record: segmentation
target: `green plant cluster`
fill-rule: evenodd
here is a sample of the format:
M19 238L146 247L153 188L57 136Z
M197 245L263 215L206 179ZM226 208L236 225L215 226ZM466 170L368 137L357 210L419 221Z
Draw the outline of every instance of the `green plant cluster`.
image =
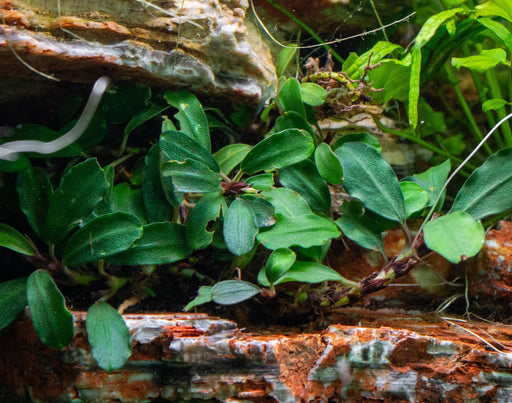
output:
M512 209L512 181L511 148L503 147L474 169L447 210L443 208L451 162L460 162L444 140L431 135L442 129L441 118L418 96L421 87L461 44L483 35L504 43L512 52L512 34L509 29L510 5L492 0L473 9L457 7L427 18L409 52L389 42L380 42L363 55L350 54L338 76L320 71L301 80L283 77L296 49L286 49L277 62L278 87L260 117L270 128L263 139L254 145L235 141L217 150L212 149L211 128L219 123L206 113L198 99L187 91L166 92L160 101L150 101L148 88L138 86L130 98L119 87L110 91L92 127L78 142L48 157L83 157L85 149L102 141L109 122L125 124L123 142L111 154L121 158L102 167L97 157L71 163L57 179L31 161L39 155L29 154L14 161L0 161L2 171L17 172L19 207L46 250L41 252L32 241L10 225L0 223L0 245L25 255L39 268L29 276L0 283L0 330L6 326L28 305L33 324L43 342L53 348L62 348L73 338L73 319L53 278L57 274L84 286L101 276L109 278L111 290L87 310L87 329L92 352L101 367L109 371L121 367L131 354L131 337L120 314L105 301L129 280L108 274L110 266L140 266L150 271L157 265L172 264L211 248L230 262L213 284L201 286L197 297L186 306L187 311L203 303L235 304L259 295L265 298L275 298L282 284L292 282L307 284L336 282L343 291L336 298L323 301L341 306L369 291L376 291L413 267L432 249L454 264L478 254L484 242L484 229L480 220ZM335 102L363 103L369 95L382 106L395 99L408 105L409 127L397 133L449 158L421 173L399 180L382 155L378 139L365 132L349 134L333 141L323 136L314 109ZM350 280L323 263L332 241L346 236L365 248L381 252L386 265L370 279ZM164 117L158 142L141 150L126 147L130 133L145 122L170 108L174 111L173 119ZM503 49L481 50L478 54L451 60L454 67L467 67L473 72L487 72L499 64L510 67ZM406 248L394 262L385 261L382 231L400 225L406 236ZM8 140L54 138L60 134L27 124ZM134 156L140 157L130 182L116 181L115 165ZM435 212L436 219L426 221L420 232L413 235L408 225L409 218L430 217ZM505 110L507 104L492 98L486 105L486 112ZM296 303L308 304L308 294L298 291L295 297ZM343 86L332 89L324 83L334 77ZM333 203L333 193L344 198L340 208ZM508 145L506 127L500 138L503 146ZM428 131L419 125L423 120L431 125ZM251 277L244 272L256 268ZM124 115L135 110L129 119Z

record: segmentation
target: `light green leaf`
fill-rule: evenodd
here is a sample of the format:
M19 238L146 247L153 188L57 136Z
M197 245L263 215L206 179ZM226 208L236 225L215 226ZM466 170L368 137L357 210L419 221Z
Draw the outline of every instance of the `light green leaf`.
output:
M502 108L506 105L510 105L510 102L508 102L504 99L499 98L497 99L490 99L486 101L482 104L482 110L485 114L486 113L490 111L494 111L498 110Z
M318 216L312 214L293 217L289 217L277 214L277 221L275 225L269 228L262 229L258 235L257 240L269 249L287 248L296 245L306 248L317 245L321 245L333 238L337 238L340 234L340 232L335 224L329 219Z
M0 283L0 330L12 323L27 305L27 278L18 278Z
M408 107L408 111L409 123L412 129L416 129L418 122L418 105L420 89L420 83L421 61L422 56L420 48L414 47L411 52L412 56L411 67L410 71L409 84Z
M405 206L403 196L396 176L391 167L375 149L363 143L347 143L334 151L340 160L343 169L344 177L342 184L352 197L358 198L367 208L384 217L394 221L405 222L406 218Z
M491 0L476 6L477 16L487 16L504 18L510 22L512 22L512 7L509 0Z
M459 191L454 201L451 211L456 211L460 210L469 213L476 221L489 215L503 212L512 208L512 148L503 149L492 155L479 167L475 169Z
M343 174L342 168L339 160L332 150L329 145L325 143L320 143L316 149L314 154L316 167L321 177L331 184L335 185L341 183Z
M187 304L184 310L187 312L188 311L195 307L212 301L211 286L201 286L199 289L197 297Z
M369 79L374 88L383 88L383 92L377 92L372 95L380 104L387 104L391 99L395 99L404 102L408 99L409 87L409 81L403 78L406 77L410 77L410 53L409 57L405 63L394 59L384 60L381 61L379 67L372 69L369 73Z
M417 183L405 181L400 181L400 187L404 198L407 218L409 218L416 214L422 212L427 205L429 201L429 194L419 185Z
M367 65L370 59L370 65L375 65L382 59L394 51L398 49L402 49L401 46L385 41L379 41L368 51L364 53L356 59L354 61L347 70L344 70L347 75L353 79L357 79L361 78Z
M295 55L298 49L296 45L292 44L284 48L279 52L278 57L276 63L276 77L280 77L283 76L286 69Z
M481 24L488 28L493 34L503 41L509 52L512 52L512 32L507 29L501 22L495 21L489 18L478 18L477 21Z
M461 211L456 211L447 215L438 218L425 224L424 229L424 237L426 246L441 255L449 261L456 264L465 259L475 256L481 249L485 240L485 232L480 222L474 220L468 213Z
M148 221L151 222L159 222L168 221L171 215L172 208L166 197L161 180L160 165L161 152L159 146L155 144L146 155L145 160L145 164L143 170L143 181L142 185L143 199L144 204Z
M472 56L461 58L451 58L452 65L458 69L465 67L469 69L478 73L483 73L495 67L500 64L511 66L510 60L509 62L506 57L507 56L506 51L500 48L495 48L497 49L482 50L479 55Z
M113 264L124 265L138 265L161 264L172 263L183 259L192 253L192 249L187 243L185 226L181 224L167 222L163 223L154 223L143 226L143 235L135 241L132 247L125 251L110 257L108 261Z
M258 229L256 217L253 211L245 201L241 199L235 199L229 207L224 220L223 233L228 250L232 253L239 256L246 254L253 248Z
M27 280L27 299L34 327L41 341L46 345L55 349L60 349L69 344L73 338L74 332L74 324L73 317L66 307L64 298L58 289L50 275L45 271L40 269L32 273Z
M413 182L418 184L429 194L429 201L427 206L433 206L448 177L451 168L450 161L448 160L436 166L432 167L420 174L415 174L411 177L405 178L402 180ZM436 208L437 211L442 208L446 191L445 190Z
M296 281L304 283L318 283L326 281L342 281L343 277L338 273L332 269L324 265L313 262L296 261L274 284L279 284L292 281ZM264 287L269 285L268 279L266 277L263 268L258 275L258 280Z
M278 95L279 102L284 112L293 111L297 113L302 116L306 117L304 105L302 99L301 92L301 88L300 84L296 78L290 77L284 83L280 89Z
M308 158L314 152L314 143L312 138L308 132L296 129L289 129L276 133L259 142L246 156L242 162L241 169L248 174L253 174L259 171L276 168L280 168L297 163Z
M222 148L213 155L219 166L222 173L229 175L233 169L239 165L245 157L252 147L250 145L237 143L235 144L230 144Z
M415 40L414 47L418 49L422 48L435 34L439 28L441 26L447 22L455 18L459 19L470 14L470 10L465 9L461 8L456 8L444 11L443 11L430 17L423 24Z
M305 199L296 192L287 188L275 188L268 190L263 190L260 194L275 207L275 214L280 214L291 218L305 215L309 215L312 213L311 209Z
M322 105L325 101L327 94L326 90L318 84L311 82L306 82L300 84L302 98L303 102L309 105L314 106L318 106Z
M271 189L274 185L274 174L272 173L262 173L264 174L254 175L246 179L247 184L255 189L260 190L267 190Z
M88 223L71 236L65 246L63 256L63 263L68 266L76 266L105 258L126 250L142 235L142 226L138 218L128 213L119 212L115 213L99 216Z
M207 118L205 113L201 104L195 96L187 91L167 91L164 95L165 100L171 105L178 109L178 113L174 115L179 122L181 127L181 131L191 137L209 152L211 151L210 136Z
M219 174L213 171L206 165L194 159L188 159L183 162L175 161L165 162L162 167L162 175L165 177L171 177L174 185L177 190L181 192L202 193L209 193L217 191L221 189L220 182L220 178Z
M214 232L207 230L209 223L216 220L220 216L222 204L225 204L224 198L217 192L204 195L196 204L194 208L190 212L187 218L186 225L186 231L187 241L193 249L203 249L210 245L212 241Z
M272 252L268 258L264 267L266 277L270 284L274 284L277 280L285 274L295 262L296 258L296 254L291 250L287 248L278 248Z
M227 280L216 283L211 289L212 300L218 304L227 305L236 304L251 298L261 292L259 287L251 283L237 280Z
M33 256L36 253L35 246L30 243L31 242L15 229L6 224L0 223L0 247L4 247L25 255Z
M113 370L122 368L132 353L131 334L124 321L123 317L113 308L108 304L104 302L97 302L88 309L86 321L86 325L89 343L91 347L91 352L100 367L109 373Z

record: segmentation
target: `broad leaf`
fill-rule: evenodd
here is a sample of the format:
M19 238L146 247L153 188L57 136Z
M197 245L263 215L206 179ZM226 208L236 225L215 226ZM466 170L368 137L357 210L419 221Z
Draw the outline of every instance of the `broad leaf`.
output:
M209 129L207 119L202 106L196 97L192 94L186 91L167 91L164 95L165 100L171 105L178 109L178 113L174 115L179 122L181 127L181 131L191 137L205 148L209 153L211 150Z
M314 130L310 123L306 119L306 117L294 111L286 111L276 118L273 130L275 132L280 132L289 129L300 129L305 131L309 133L313 136L314 134Z
M287 217L296 217L304 215L309 215L312 213L311 209L305 199L296 192L290 189L284 188L272 188L274 189L264 190L259 194L262 196L274 206L275 210L275 214L280 214Z
M512 208L512 164L512 148L508 148L499 151L491 156L479 167L475 169L459 191L453 204L451 211L455 211L459 210L467 212L476 220L478 220L492 214L503 212Z
M73 323L73 317L66 307L64 298L58 289L50 275L45 270L37 270L30 275L27 281L27 299L34 327L41 341L48 346L55 349L60 349L69 344L73 338L74 332Z
M33 256L35 253L35 246L31 244L27 238L26 238L20 233L15 229L6 224L0 223L0 247L4 247L25 255Z
M332 145L332 149L335 150L343 145L343 144L351 142L357 142L364 143L376 149L380 153L382 153L382 149L380 144L377 138L369 133L365 132L361 132L357 133L350 133L346 134L341 137Z
M310 134L306 131L295 129L289 129L276 133L268 137L256 145L246 156L242 162L241 169L248 174L253 174L259 171L276 168L280 168L297 163L308 158L314 152L314 143Z
M61 242L69 232L72 229L85 220L107 193L109 186L105 176L105 172L101 168L95 159L89 159L73 167L63 176L60 184L51 197L48 210L46 226L46 235L49 242L57 244Z
M392 169L377 150L363 143L347 143L334 151L340 160L343 169L344 177L342 184L352 197L358 198L367 208L388 219L400 222L405 222L406 218L405 206L403 196L396 176Z
M142 187L144 206L145 206L147 218L149 222L159 222L168 221L171 215L172 208L166 197L162 184L160 170L160 149L158 145L153 145L150 150L146 155L145 159L145 163L143 171L143 180Z
M92 354L100 367L110 373L112 370L122 368L132 353L131 335L122 316L113 308L108 304L104 302L97 302L88 309L86 323L88 338Z
M429 199L429 194L419 185L413 182L404 181L400 182L400 187L403 194L405 204L406 212L408 218L424 210L428 203Z
M256 236L258 233L258 228L255 214L247 203L241 199L236 199L229 207L224 220L223 233L228 250L232 253L239 256L246 254L253 248Z
M415 174L411 177L405 178L402 180L416 183L422 187L429 195L429 200L427 206L433 206L447 179L449 174L451 165L449 160L447 160L442 163L427 170L419 174ZM446 191L445 190L435 210L440 210L443 205Z
M110 257L108 261L113 264L126 265L143 265L172 263L184 259L193 251L187 242L185 230L185 226L175 223L165 222L167 223L154 223L143 226L143 235L135 241L133 245L129 249L125 251Z
M463 58L452 58L452 65L458 69L465 67L475 72L479 73L483 73L495 67L499 64L510 66L511 64L507 59L506 51L500 48L496 48L498 49L482 50L479 55L470 56Z
M211 222L216 220L221 214L221 210L222 204L226 204L223 198L219 193L211 193L205 195L197 202L195 206L190 212L187 218L186 225L186 233L187 241L193 249L203 249L210 245L212 241L214 232L208 230L208 226Z
M0 283L0 330L12 323L27 305L27 278L18 278Z
M35 167L30 167L19 174L17 180L17 190L19 198L19 202L20 208L27 218L29 223L36 234L43 239L45 239L44 229L49 205L53 189L47 174L41 168Z
M322 105L325 101L327 94L326 90L318 84L311 82L300 83L301 94L303 102L311 106L318 106Z
M301 88L300 84L296 78L290 77L285 82L282 86L279 91L278 98L282 108L284 112L292 111L296 112L300 115L305 117L306 115L304 105L302 101L301 92Z
M258 227L267 227L273 225L275 222L275 207L267 200L259 196L249 195L243 195L240 197L244 200L254 213L256 218L256 222Z
M63 255L63 263L68 266L76 266L105 258L126 250L142 235L142 226L140 220L131 214L120 212L104 215L95 218L72 235L66 244Z
M231 144L224 147L215 153L213 155L219 166L222 173L229 175L232 170L240 164L252 147L250 145L237 143L238 144Z
M449 261L456 264L465 259L475 256L481 249L485 240L485 232L480 222L474 220L468 213L461 211L454 211L456 212L438 218L425 224L424 229L424 237L426 246L441 255Z
M173 161L164 163L162 167L162 175L165 177L172 177L172 182L177 190L181 192L202 193L209 193L217 191L221 189L220 182L220 177L218 173L213 171L206 165L194 159L188 159L183 162Z
M296 259L296 254L291 250L287 248L278 248L272 252L268 258L266 263L264 267L266 277L270 284L273 284L281 277L287 272L294 263Z
M270 249L287 248L291 246L296 245L306 248L317 245L321 245L333 238L337 238L340 234L340 232L335 224L329 219L318 216L312 214L293 217L289 217L277 214L277 221L274 226L261 230L257 237L258 241L263 244L266 248Z
M325 143L321 143L315 150L315 162L317 170L321 177L331 184L337 184L341 183L343 173L341 165L337 157L332 150L329 145Z
M214 302L224 305L229 305L236 304L251 298L261 292L259 287L251 283L237 280L227 280L216 283L211 289L211 295Z

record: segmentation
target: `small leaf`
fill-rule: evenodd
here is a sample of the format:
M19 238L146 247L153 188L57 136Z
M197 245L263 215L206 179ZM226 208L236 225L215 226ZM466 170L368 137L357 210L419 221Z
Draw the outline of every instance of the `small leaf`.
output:
M510 103L503 99L499 98L496 99L490 99L486 101L482 104L482 110L485 114L486 113L490 111L494 111L498 110L502 108L506 105L509 105Z
M406 212L408 218L423 211L427 205L429 200L429 194L423 190L421 186L413 182L401 181L400 183L400 187L403 194L405 204Z
M306 131L312 135L314 135L314 130L311 125L306 119L305 117L294 111L287 111L278 116L275 122L273 130L275 132L280 132L289 129L300 129Z
M276 168L280 168L297 163L308 158L314 152L314 143L312 138L308 132L296 129L289 129L273 134L260 142L248 153L242 162L241 169L248 174L253 174L259 171Z
M280 214L289 218L305 215L309 215L312 213L311 209L305 199L296 192L290 189L284 188L272 188L274 189L264 190L259 194L262 196L274 206L275 210L275 214Z
M273 225L275 222L275 208L270 202L263 198L259 196L247 195L243 195L240 197L244 200L254 213L256 218L256 223L258 227L267 227Z
M144 204L142 190L141 188L133 188L127 183L120 183L112 188L110 195L110 205L113 212L121 212L128 213L136 217L144 223L147 223L146 214L146 210Z
M125 251L110 257L108 261L113 264L124 265L143 265L172 263L183 259L190 255L193 251L187 242L185 228L185 226L175 223L166 222L164 223L154 223L143 226L143 235L135 241L133 245Z
M475 72L479 73L483 73L495 67L499 64L510 66L511 64L506 58L506 51L500 48L496 48L498 49L482 50L479 55L471 56L463 58L451 58L452 65L458 69L465 67Z
M64 298L58 289L50 275L45 270L37 270L30 275L27 281L27 299L34 327L41 341L46 345L54 349L60 349L69 344L73 338L74 333L73 322L73 317L66 307Z
M162 167L162 175L165 177L171 177L174 185L177 190L181 192L202 193L209 193L221 190L219 174L213 171L206 165L194 159L188 159L183 162L173 161L164 163Z
M209 152L211 151L209 127L208 126L208 121L201 104L195 96L187 91L167 91L164 95L165 100L171 105L178 109L178 113L174 115L179 122L181 127L181 131L191 137Z
M132 353L131 335L121 314L105 302L97 302L88 309L86 321L86 325L89 343L91 347L91 352L100 367L110 373L112 370L122 368Z
M284 83L280 89L278 95L279 102L284 112L291 111L297 112L300 115L305 117L306 115L304 105L302 101L301 92L301 88L300 84L296 78L290 77Z
M424 236L427 247L441 255L449 261L455 264L461 261L474 256L481 250L485 240L485 232L480 222L474 220L468 213L461 211L456 211L426 223L424 227Z
M411 177L405 178L402 180L413 182L418 184L429 194L429 201L427 206L433 206L448 177L451 165L449 160L447 160L436 166L432 167L420 174L415 174ZM446 191L445 190L435 210L439 210L442 208Z
M346 134L341 137L332 145L332 149L335 150L342 146L343 144L351 142L357 142L364 143L369 146L374 148L380 153L382 153L382 149L380 144L377 138L369 133L365 132L360 132L358 133L350 133Z
M213 154L213 156L219 165L221 172L225 174L225 175L229 175L232 170L240 164L252 147L249 145L236 143L238 144L230 144L220 149L220 150Z
M303 102L311 106L318 106L322 105L325 101L327 94L326 90L318 84L311 82L300 83L301 94Z
M281 277L287 272L294 263L296 259L296 254L291 250L287 248L278 248L271 253L266 262L265 267L265 273L266 277L271 284L273 284Z
M12 323L27 305L27 278L18 278L0 283L0 330Z
M334 151L340 160L345 177L342 183L344 187L352 197L358 198L367 208L388 219L400 222L405 222L406 218L405 206L403 196L397 179L395 174L389 165L375 149L363 143L347 143Z
M145 109L132 116L130 120L127 124L124 129L124 134L127 135L131 133L135 129L147 121L157 116L160 116L170 106L166 105L161 105L150 103Z
M266 248L270 249L287 248L296 245L306 248L317 245L321 245L333 238L337 238L340 234L340 232L335 224L329 219L311 214L294 217L287 217L277 213L277 221L275 225L269 228L262 229L257 237L258 241L263 244Z
M292 44L284 48L279 52L278 57L276 63L276 77L280 77L283 76L286 69L295 55L298 49L296 45Z
M6 224L0 223L0 247L4 247L25 255L33 256L36 251L34 246L20 233L15 229Z
M213 301L219 304L228 305L236 304L251 298L261 292L259 287L251 283L237 280L227 280L216 283L211 289L211 293Z
M361 77L364 73L366 67L369 61L371 65L375 65L382 59L389 54L399 49L402 49L401 46L385 41L379 41L368 51L364 53L360 56L355 59L345 71L347 75L353 79L357 79Z
M246 183L250 186L258 190L267 190L271 189L274 185L274 174L272 173L262 173L264 174L255 175L250 177L246 179Z
M190 311L191 309L195 307L212 301L211 286L201 286L198 292L198 296L192 300L192 301L187 304L184 310L186 311Z
M171 215L172 208L166 197L161 180L160 167L160 149L158 145L153 145L150 150L146 155L145 159L145 163L143 171L143 180L142 187L144 206L145 206L147 218L149 222L159 222L168 221Z
M325 143L321 143L315 150L315 161L316 167L320 175L324 179L329 183L335 185L341 183L343 174L342 168L339 160L332 150L329 145Z
M255 214L246 202L241 199L236 199L229 207L224 220L223 233L228 250L232 253L239 256L246 254L253 248L256 236L258 233L258 228Z
M211 193L205 195L197 202L195 206L190 212L187 218L186 225L186 231L187 241L193 249L203 249L210 245L212 241L214 232L207 229L209 223L216 220L220 216L222 204L225 202L222 196L218 193Z
M140 221L134 216L130 214L121 212L99 216L88 223L71 236L65 246L63 256L63 263L68 266L76 266L105 258L126 250L142 235L142 227Z
M318 283L326 281L342 281L343 277L338 273L332 269L319 263L298 261L293 264L289 270L274 283L275 285L287 282L294 281L305 283ZM264 286L268 286L269 284L267 279L260 274L258 277L258 281Z

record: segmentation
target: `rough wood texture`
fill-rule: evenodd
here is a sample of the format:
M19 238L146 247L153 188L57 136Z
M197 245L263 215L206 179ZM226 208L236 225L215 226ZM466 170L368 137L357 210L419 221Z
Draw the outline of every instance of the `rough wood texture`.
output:
M59 0L0 0L0 74L8 76L40 78L17 60L12 49L27 63L40 71L63 80L78 82L92 81L102 75L107 75L116 80L127 79L174 88L185 88L197 93L224 97L247 102L257 101L265 87L274 81L274 68L270 53L253 26L244 19L248 3L244 0L166 0L155 3L138 0L60 0L60 13L58 9Z

